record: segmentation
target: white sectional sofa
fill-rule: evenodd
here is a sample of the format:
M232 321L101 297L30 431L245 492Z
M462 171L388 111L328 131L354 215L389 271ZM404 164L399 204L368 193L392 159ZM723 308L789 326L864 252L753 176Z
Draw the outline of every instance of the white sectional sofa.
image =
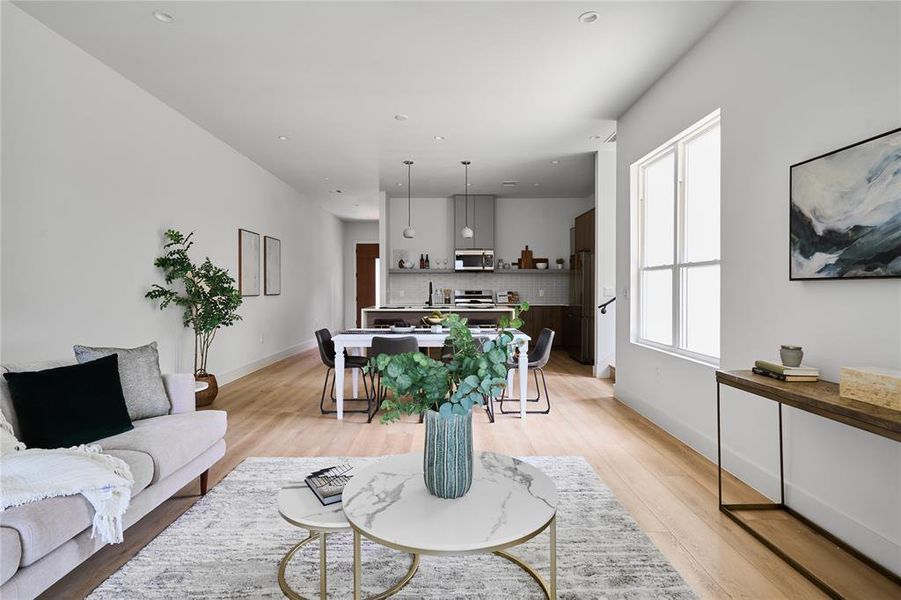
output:
M125 517L125 539L129 539L127 529L194 479L200 477L202 494L206 492L206 473L225 453L226 413L218 410L195 411L194 378L189 374L162 375L171 407L170 414L136 421L132 430L96 441L106 453L122 459L129 465L134 478L131 503ZM76 567L103 546L99 539L90 539L93 509L82 495L47 499L0 512L0 596L5 600L34 598ZM0 376L0 409L18 434L18 424L6 381ZM74 364L74 360L36 363L2 365L2 371L33 371Z

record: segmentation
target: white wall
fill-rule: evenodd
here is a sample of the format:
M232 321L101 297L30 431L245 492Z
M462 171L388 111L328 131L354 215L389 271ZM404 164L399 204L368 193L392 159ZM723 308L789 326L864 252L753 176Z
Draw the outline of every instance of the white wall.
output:
M598 305L614 297L617 286L616 279L616 149L606 149L596 153L596 258L596 296ZM610 366L615 364L616 342L616 301L608 306L606 314L602 314L596 307L596 358L594 370L596 376L605 378L610 376Z
M388 218L387 227L389 253L386 257L389 268L399 267L393 259L394 250L406 250L409 258L418 265L419 255L429 253L431 262L440 259L448 259L448 264L452 266L453 256L453 238L450 233L453 226L453 216L451 200L447 198L411 198L412 225L417 235L412 239L403 238L403 231L407 226L408 220L407 197L389 197L387 201Z
M344 309L344 327L351 328L356 326L356 243L379 243L379 221L348 221L343 223L343 235Z
M3 115L2 104L3 72L2 64L3 60L2 43L0 43L0 115ZM0 249L2 249L2 207L3 203L2 186L2 170L0 170ZM3 27L3 16L6 11L6 6L9 2L0 2L0 33L2 33ZM2 255L0 255L0 315L2 315ZM2 318L0 318L0 340L2 340L3 334L3 329ZM0 343L0 365L3 361L2 356L2 343ZM0 118L0 140L2 140L2 118ZM2 165L2 144L0 144L0 165Z
M790 164L897 127L901 118L899 99L899 5L894 3L741 3L618 121L617 175L618 221L618 287L622 293L630 284L629 166L632 162L720 106L722 110L722 368L748 368L754 359L774 356L780 343L803 344L806 362L820 367L825 379L838 380L840 365L901 366L901 283L894 281L789 282L788 277L788 177ZM899 573L901 567L901 445L812 415L786 409L787 502ZM617 323L617 396L708 456L715 457L715 369L630 344L630 305L620 302ZM776 414L773 403L727 391L724 401L725 466L772 497L776 492L777 457Z
M498 198L496 202L496 233L495 256L509 262L517 260L527 243L535 256L548 258L552 268L557 258L565 258L568 269L570 253L570 230L574 225L574 218L594 207L594 195L584 198Z
M241 227L282 239L282 295L246 298L240 312L245 320L219 334L210 358L210 369L227 380L311 339L314 328L339 326L343 317L341 222L248 159L9 3L3 3L2 292L3 360L16 361L70 356L73 343L131 346L158 339L164 371L191 369L193 337L181 327L178 310L159 311L142 293L161 276L151 263L161 250L161 232L169 226L196 233L195 260L207 255L236 274L237 228Z

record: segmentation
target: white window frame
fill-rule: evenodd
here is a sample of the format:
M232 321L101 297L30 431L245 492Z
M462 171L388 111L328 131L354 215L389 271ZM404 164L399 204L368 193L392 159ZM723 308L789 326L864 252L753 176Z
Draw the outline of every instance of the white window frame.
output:
M686 340L683 324L686 317L682 291L683 284L681 275L685 267L720 266L720 283L722 287L722 274L721 257L715 260L689 262L684 260L685 154L686 144L716 127L721 127L720 110L718 109L667 142L632 164L631 169L633 239L632 250L633 275L632 280L633 297L632 342L641 345L712 366L719 367L720 357L702 354L684 348ZM669 153L674 153L674 178L676 182L676 196L674 204L674 263L648 267L644 267L644 168ZM672 278L672 344L666 344L643 338L642 282L642 274L645 272L671 270ZM722 192L719 199L722 205Z

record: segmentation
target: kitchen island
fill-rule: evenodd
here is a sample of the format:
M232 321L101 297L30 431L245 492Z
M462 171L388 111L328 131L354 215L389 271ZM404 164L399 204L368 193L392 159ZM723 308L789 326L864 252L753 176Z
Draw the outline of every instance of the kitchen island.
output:
M450 314L458 314L467 320L471 326L496 325L502 316L508 316L512 318L514 314L514 306L494 305L478 308L470 306L450 305L441 305L429 306L421 305L387 305L380 307L372 307L361 309L361 323L363 328L369 328L383 326L389 326L397 322L403 322L413 325L419 325L423 317L430 315L436 310L445 315Z

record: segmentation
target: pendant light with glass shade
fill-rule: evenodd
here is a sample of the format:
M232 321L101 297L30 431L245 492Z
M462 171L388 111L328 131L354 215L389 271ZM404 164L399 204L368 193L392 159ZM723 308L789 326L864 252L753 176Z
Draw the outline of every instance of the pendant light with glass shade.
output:
M472 163L469 161L461 161L461 163L464 167L465 171L465 226L461 229L460 234L462 238L469 239L474 238L474 231L469 227L468 222L468 166Z
M403 164L407 165L408 177L408 182L407 186L408 194L408 226L403 231L403 237L409 239L415 238L416 233L411 224L411 168L414 162L406 159Z

